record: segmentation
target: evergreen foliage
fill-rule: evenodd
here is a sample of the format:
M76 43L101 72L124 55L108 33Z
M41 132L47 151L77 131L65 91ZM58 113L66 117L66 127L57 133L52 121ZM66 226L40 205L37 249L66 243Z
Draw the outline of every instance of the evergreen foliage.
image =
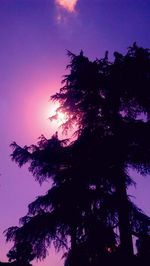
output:
M108 51L103 59L91 61L81 53L77 56L69 52L70 62L68 66L69 74L64 77L60 91L52 96L52 100L59 102L61 106L56 110L66 114L67 120L63 125L65 132L74 124L76 128L76 138L72 143L65 140L60 140L57 133L50 139L41 136L37 145L26 146L22 148L15 143L12 144L13 151L12 158L20 167L29 162L29 170L40 184L47 179L52 179L52 186L45 195L39 197L29 205L27 215L21 219L21 227L12 227L6 230L7 240L13 240L15 244L22 241L29 241L32 245L37 258L45 258L49 246L53 243L56 249L65 248L65 266L78 266L83 265L96 266L105 261L105 265L110 263L110 258L115 260L117 256L127 258L133 257L133 249L132 238L134 234L142 244L141 235L149 235L150 220L131 200L127 192L128 187L134 183L129 169L134 169L142 175L150 174L150 144L149 140L150 130L150 50L139 47L134 43L128 50L125 56L115 51L113 63L108 61Z

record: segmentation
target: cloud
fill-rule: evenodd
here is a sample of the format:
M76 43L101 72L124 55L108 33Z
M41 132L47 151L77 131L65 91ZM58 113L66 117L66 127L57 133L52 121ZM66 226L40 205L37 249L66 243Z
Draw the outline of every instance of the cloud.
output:
M78 1L79 0L55 0L56 4L61 7L65 9L69 12L74 12L75 10L76 5Z

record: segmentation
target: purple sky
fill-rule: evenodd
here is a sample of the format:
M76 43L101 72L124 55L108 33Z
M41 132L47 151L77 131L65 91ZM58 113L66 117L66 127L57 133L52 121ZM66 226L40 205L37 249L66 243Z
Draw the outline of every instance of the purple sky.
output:
M109 50L111 58L114 50L124 52L129 45L136 41L139 45L150 48L150 36L149 32L150 20L150 0L78 0L74 12L70 12L55 4L55 0L0 0L0 113L1 115L0 168L0 260L6 260L6 253L11 245L5 244L5 239L2 233L6 228L13 225L17 225L20 217L26 214L27 210L27 206L36 196L44 193L50 185L47 183L40 187L28 172L26 166L20 169L10 159L11 150L9 146L11 142L15 140L18 144L23 145L36 143L38 137L43 134L48 138L56 129L56 125L50 123L47 119L51 111L51 104L48 100L50 95L57 91L60 87L60 82L64 73L67 62L66 49L78 54L82 48L86 55L93 59L104 55L105 50ZM148 214L150 214L149 199L150 201L150 182L149 177L144 178L136 176L137 184L137 188L134 194L140 207ZM43 262L39 262L38 266L45 266L50 265L57 266L61 266L62 262L59 255L55 256L53 248L48 258ZM33 265L37 265L36 261Z

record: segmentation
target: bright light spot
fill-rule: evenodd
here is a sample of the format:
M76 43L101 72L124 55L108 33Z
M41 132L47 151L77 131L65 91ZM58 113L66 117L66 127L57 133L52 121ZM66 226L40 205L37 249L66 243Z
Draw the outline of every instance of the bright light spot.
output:
M78 130L78 127L75 125L73 125L66 130L62 127L64 123L66 123L69 119L69 115L68 115L62 111L59 110L60 105L57 102L55 103L51 101L46 106L44 103L44 110L42 111L43 117L42 121L46 121L45 126L46 124L46 133L48 137L50 133L53 134L57 131L63 139L65 134L65 138L68 137L72 140L76 139L74 138L76 137L72 134ZM53 119L50 118L53 117Z
M61 7L65 9L70 12L74 12L75 11L75 7L78 1L79 0L55 0L56 4L57 4Z
M65 123L67 119L66 120L66 116L63 112L59 112L58 110L57 114L57 118L56 118L59 124L61 124Z
M59 106L58 104L51 103L51 104L48 110L47 111L47 116L54 125L59 127L67 121L67 117L66 114L58 110Z

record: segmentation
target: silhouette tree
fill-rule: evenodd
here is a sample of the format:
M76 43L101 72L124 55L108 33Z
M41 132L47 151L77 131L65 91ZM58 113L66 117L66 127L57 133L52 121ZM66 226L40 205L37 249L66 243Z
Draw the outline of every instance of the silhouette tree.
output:
M108 53L106 53L104 59L91 62L81 54L78 57L71 53L68 54L71 57L70 72L64 79L64 84L59 93L57 93L51 98L60 102L59 110L66 112L69 118L66 124L67 127L69 123L75 123L79 125L79 129L78 134L82 134L86 130L93 134L95 139L98 135L102 140L102 145L97 142L98 148L94 152L98 158L99 172L111 177L111 183L114 187L118 197L118 209L119 221L120 239L122 251L125 255L132 255L133 253L131 228L130 224L129 209L127 197L127 188L131 183L131 179L127 174L128 167L134 168L142 174L148 174L150 169L149 154L149 132L150 128L149 117L149 100L150 70L149 49L140 48L134 43L132 47L129 47L127 54L124 56L116 52L114 53L115 59L113 63L108 62ZM93 169L97 166L94 154L91 154L91 158L94 158ZM144 115L145 120L139 117ZM143 140L140 135L145 136Z
M101 189L101 193L99 193L92 188L83 177L80 172L81 170L77 163L79 159L77 146L80 144L78 143L64 147L65 141L59 141L57 135L55 135L49 140L47 140L42 136L37 146L26 147L22 149L14 143L14 151L13 155L17 160L20 165L29 161L31 161L30 170L40 182L52 175L53 175L53 185L46 195L39 198L29 205L29 211L28 215L21 219L23 225L21 228L15 227L7 229L7 238L15 241L15 242L23 240L30 241L33 245L38 258L44 258L46 255L47 246L53 241L56 249L69 246L71 251L67 254L76 254L77 249L90 241L93 246L98 246L102 253L104 249L107 250L108 246L113 246L116 237L112 238L113 233L110 229L110 222L107 222L107 215L104 211L108 200L105 195L107 193ZM90 237L94 234L96 223L99 225L99 244L94 242ZM106 242L103 240L101 235L104 228L108 235L109 231L111 237L108 242L108 236ZM97 205L100 198L103 198L103 218ZM68 245L68 237L71 237L71 245ZM95 222L92 222L93 218ZM101 223L97 220L101 220Z
M35 258L35 254L33 252L32 245L30 243L26 242L21 242L19 243L20 242L16 243L13 247L14 248L11 248L7 255L7 256L9 260L9 262L16 262L17 265L25 265L29 266L32 264L28 263L33 260Z
M65 266L83 265L96 266L105 258L105 262L110 263L109 259L114 253L128 257L133 256L132 235L140 235L144 232L149 233L149 218L131 202L130 198L127 194L128 187L133 184L132 178L129 174L128 168L134 168L142 174L148 174L150 170L149 154L150 150L149 139L150 128L149 115L149 102L150 68L149 51L134 44L124 56L116 52L114 53L115 59L112 63L108 61L108 52L102 60L91 61L81 53L77 56L68 52L71 59L69 67L70 73L63 79L63 87L52 98L60 103L60 107L56 110L66 113L68 119L63 126L66 131L73 125L78 128L76 132L76 139L71 143L66 140L59 140L57 133L49 140L42 135L37 145L26 146L22 148L15 143L11 144L13 148L12 158L20 167L28 162L29 168L36 180L41 183L47 179L52 178L52 186L46 195L37 198L34 202L30 204L28 214L21 219L22 226L9 228L6 232L7 240L12 240L16 243L21 240L31 242L37 258L44 258L52 241L58 251L61 247L67 249Z

